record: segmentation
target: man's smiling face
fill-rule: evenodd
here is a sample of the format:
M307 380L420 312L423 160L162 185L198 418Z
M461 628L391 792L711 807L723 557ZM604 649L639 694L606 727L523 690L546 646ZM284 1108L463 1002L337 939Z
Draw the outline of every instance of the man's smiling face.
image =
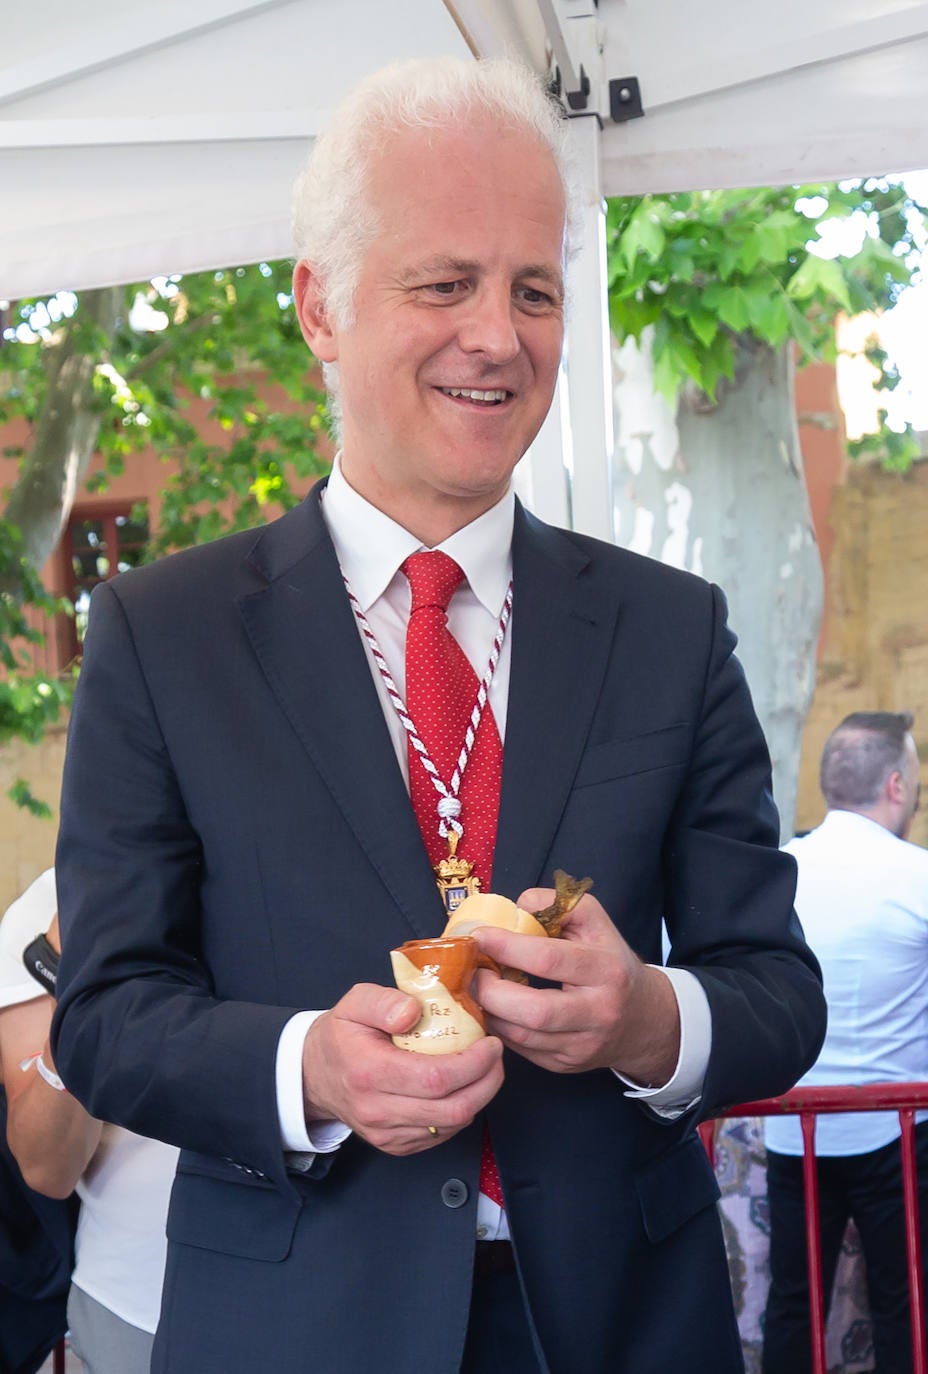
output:
M355 298L355 321L349 328L305 329L311 346L322 360L338 362L344 423L342 470L355 489L430 544L437 542L490 507L506 490L512 470L536 434L550 405L563 342L564 196L553 156L531 133L499 129L489 122L461 129L411 129L390 136L374 162L368 188L382 230L364 255Z

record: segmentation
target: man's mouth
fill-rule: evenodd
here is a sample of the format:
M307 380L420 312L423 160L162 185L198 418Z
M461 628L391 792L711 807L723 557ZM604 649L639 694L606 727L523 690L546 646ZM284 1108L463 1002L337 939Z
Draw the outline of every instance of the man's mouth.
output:
M440 387L441 392L449 397L465 399L480 405L494 406L502 403L512 395L510 391L503 389L484 390L472 388Z

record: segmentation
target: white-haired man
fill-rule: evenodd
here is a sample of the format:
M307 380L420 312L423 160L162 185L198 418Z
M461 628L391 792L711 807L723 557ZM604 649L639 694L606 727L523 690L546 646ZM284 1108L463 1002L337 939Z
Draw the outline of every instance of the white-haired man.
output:
M822 965L830 1022L819 1059L802 1081L811 1084L856 1084L924 1081L928 1076L928 851L906 841L919 800L919 762L909 712L851 713L831 732L822 753L819 783L829 810L820 826L786 846L799 864L796 906L807 936ZM880 1374L906 1374L913 1369L898 1119L896 1112L822 1115L816 1129L823 1284L827 1303L848 1218L855 1219L864 1252L876 1367ZM800 1374L811 1367L801 1130L796 1118L769 1118L765 1125L771 1236L771 1286L765 1318L764 1374ZM921 1197L922 1255L928 1259L928 1113L921 1112L915 1130Z
M184 1147L168 1225L169 1263L153 1370L181 1374L254 1370L592 1374L618 1368L649 1374L675 1367L732 1374L742 1366L710 1171L693 1126L698 1112L789 1085L814 1056L824 1026L817 969L792 918L793 864L779 854L767 756L716 591L704 583L535 521L514 502L509 479L549 408L562 347L568 208L560 121L538 81L518 66L445 60L392 67L361 86L317 143L297 195L296 313L338 396L342 449L328 484L267 530L180 555L96 594L70 743L60 839L66 942L55 1054L70 1085L87 1101ZM484 886L540 910L555 866L596 880L557 941L481 929L483 949L532 981L478 977L490 1034L464 1051L430 1059L394 1046L421 1009L390 983L388 950L446 924L433 869L454 845ZM673 939L673 970L659 968L662 915Z

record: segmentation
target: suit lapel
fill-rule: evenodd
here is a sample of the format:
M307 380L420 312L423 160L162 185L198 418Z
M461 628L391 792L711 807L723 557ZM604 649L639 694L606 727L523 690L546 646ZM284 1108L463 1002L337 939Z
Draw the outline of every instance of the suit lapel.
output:
M333 548L321 514L318 493L313 493L297 508L264 530L249 560L266 585L261 590L241 598L239 604L246 630L269 686L359 844L417 938L438 933L442 909L419 831L414 817Z
M238 602L246 630L270 688L360 846L416 937L436 934L443 920L439 898L330 540L315 495L263 531L249 559L264 585ZM511 670L501 798L492 890L514 896L531 883L550 884L552 874L542 871L581 757L612 648L619 600L614 588L595 576L595 563L566 535L533 519L517 506L513 543L514 597Z
M544 525L517 507L513 544L514 595L512 629L512 656L499 821L493 872L493 890L514 897L531 884L551 885L552 873L542 871L579 765L614 642L619 599L615 588L596 576L595 561L562 532Z

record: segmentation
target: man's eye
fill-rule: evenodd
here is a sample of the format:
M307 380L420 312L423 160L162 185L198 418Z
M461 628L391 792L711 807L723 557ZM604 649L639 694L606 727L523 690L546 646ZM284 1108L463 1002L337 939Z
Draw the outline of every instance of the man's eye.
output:
M433 293L445 296L452 296L460 291L463 285L460 281L448 281L432 283L429 288Z
M555 303L554 299L550 293L531 287L522 287L519 292L520 299L527 305L534 307L539 307L544 308L553 306Z

